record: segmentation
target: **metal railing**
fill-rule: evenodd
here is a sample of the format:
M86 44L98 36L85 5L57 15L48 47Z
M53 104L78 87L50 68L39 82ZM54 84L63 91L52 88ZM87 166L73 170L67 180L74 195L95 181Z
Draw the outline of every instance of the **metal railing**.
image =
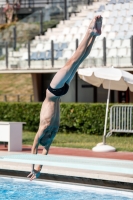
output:
M89 4L90 2L90 0L20 0L21 8L36 8L40 7L39 8L43 6L48 5L50 4L55 5L59 4L60 6L64 6L64 2L67 1L67 3L71 6L75 4ZM1 0L0 2L0 6L2 7L6 4L6 0ZM14 0L9 0L9 3L12 4L13 4Z
M29 95L25 94L20 94L22 95L18 94L1 94L0 97L0 102L34 102L34 95L32 94Z
M111 136L113 132L126 133L133 133L133 106L127 105L115 105L117 106L112 106L110 109L110 129L109 133L107 133L106 137L107 137Z

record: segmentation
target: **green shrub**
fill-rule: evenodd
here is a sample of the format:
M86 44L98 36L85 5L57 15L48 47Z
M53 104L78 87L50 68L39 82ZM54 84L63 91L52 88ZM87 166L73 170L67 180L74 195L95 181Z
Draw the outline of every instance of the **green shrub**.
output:
M102 135L103 133L105 116L106 104L102 104L80 103L62 103L60 104L61 108L61 112L60 127L59 131L62 132L73 132L80 133L93 134ZM17 121L26 122L26 125L24 125L24 129L30 131L37 131L39 123L40 111L42 103L14 103L0 102L0 121ZM110 125L107 125L107 130L109 126Z

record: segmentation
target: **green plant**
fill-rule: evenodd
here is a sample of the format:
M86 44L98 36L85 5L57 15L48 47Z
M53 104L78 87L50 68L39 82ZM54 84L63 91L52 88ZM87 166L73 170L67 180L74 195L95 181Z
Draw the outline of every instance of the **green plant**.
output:
M59 132L73 132L80 133L82 132L88 134L93 134L102 135L103 131L105 115L106 104L102 104L78 103L62 103L60 104L61 110L61 116ZM39 118L41 106L41 103L9 103L1 102L0 105L0 120L5 121L17 121L26 122L26 124L24 127L25 130L33 131L37 131L39 123ZM109 126L108 124L107 129Z

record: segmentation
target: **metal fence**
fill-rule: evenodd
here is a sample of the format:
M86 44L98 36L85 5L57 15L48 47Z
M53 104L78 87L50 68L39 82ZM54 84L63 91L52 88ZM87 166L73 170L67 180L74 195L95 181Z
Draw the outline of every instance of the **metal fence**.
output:
M113 132L126 133L133 133L133 106L127 105L115 105L117 106L112 106L110 109L110 130L106 137L107 137L111 136Z
M22 95L18 94L1 94L0 97L0 102L34 102L34 95L32 94L26 95L28 94L20 94Z

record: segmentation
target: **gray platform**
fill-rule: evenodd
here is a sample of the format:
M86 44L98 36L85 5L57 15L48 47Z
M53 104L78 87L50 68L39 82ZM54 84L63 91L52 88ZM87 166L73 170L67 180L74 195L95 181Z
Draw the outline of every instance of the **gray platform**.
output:
M31 164L39 164L43 165L41 173L41 178L44 179L56 180L85 183L89 184L93 184L104 185L108 186L125 188L133 190L133 161L113 159L92 158L86 157L71 156L51 155L52 154L45 156L40 154L36 155L31 154L27 153L23 154L24 153L10 153L0 152L0 174L9 175L14 175L14 174L26 177L31 170Z

